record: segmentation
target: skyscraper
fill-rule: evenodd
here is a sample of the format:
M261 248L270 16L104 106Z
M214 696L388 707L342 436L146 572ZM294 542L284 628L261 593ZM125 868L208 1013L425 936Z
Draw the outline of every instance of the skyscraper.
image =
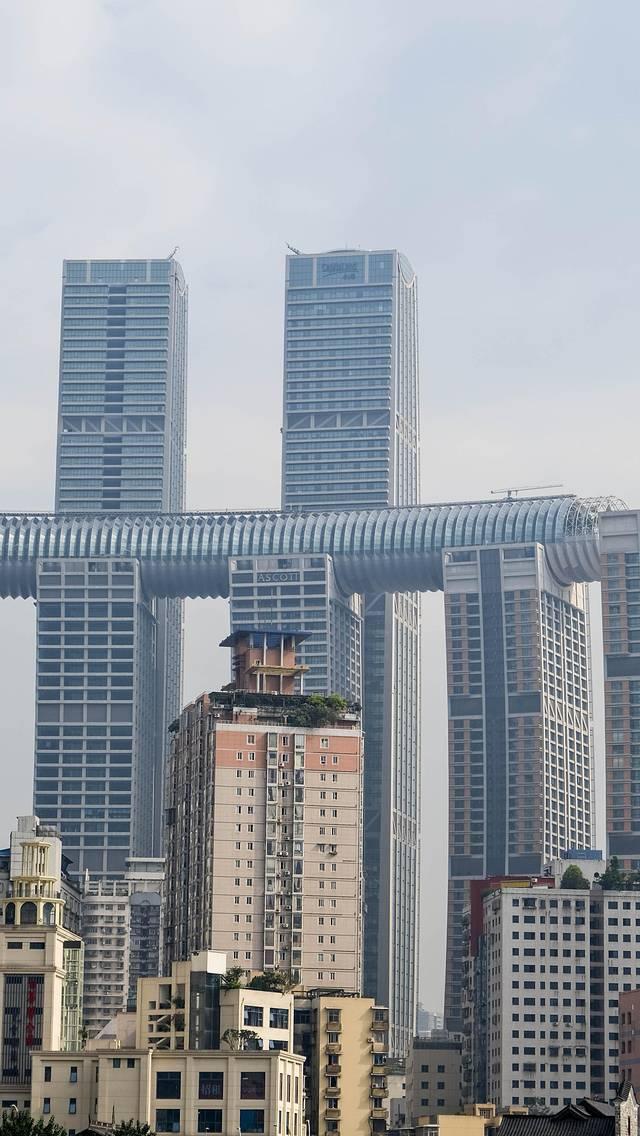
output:
M287 257L286 274L282 501L285 511L330 511L416 503L418 495L418 397L417 282L408 260L396 251L339 251ZM366 743L364 805L365 930L364 935L364 993L389 1006L391 1052L405 1055L414 1027L417 909L419 652L419 600L416 594L387 595L371 593L364 597L363 703Z
M600 544L602 567L603 640L605 663L605 724L608 852L619 857L625 867L637 869L640 865L640 511L604 514L600 522Z
M182 605L180 600L148 599L142 586L138 562L125 556L67 561L64 554L54 561L39 560L36 568L38 614L35 800L41 816L59 827L74 871L122 875L129 855L150 855L159 848L163 759L167 725L179 711L181 696ZM107 514L124 515L180 511L184 506L184 459L187 292L181 268L173 259L133 261L65 261L63 272L56 497L56 511L78 516L78 526L89 524L82 514Z
M449 708L449 882L445 1016L447 1027L460 1030L464 947L462 914L469 897L469 881L477 877L541 873L544 864L568 849L590 848L592 837L592 783L591 708L586 584L558 585L541 545L453 550L444 554L444 576Z

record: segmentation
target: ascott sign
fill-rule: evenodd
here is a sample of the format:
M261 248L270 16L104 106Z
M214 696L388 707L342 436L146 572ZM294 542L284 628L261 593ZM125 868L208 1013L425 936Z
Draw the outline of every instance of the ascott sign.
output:
M295 583L300 581L300 573L293 571L276 571L274 572L259 572L257 575L257 583Z

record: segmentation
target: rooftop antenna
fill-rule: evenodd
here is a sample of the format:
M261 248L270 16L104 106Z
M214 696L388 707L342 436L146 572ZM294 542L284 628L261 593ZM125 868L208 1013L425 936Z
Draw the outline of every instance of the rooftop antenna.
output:
M509 500L516 498L520 493L548 489L564 488L563 483L553 483L555 484L537 485L529 486L509 487L501 489L491 489L491 495L504 496Z
M298 255L303 255L299 249L294 247L287 242L285 242L287 247L293 254Z
M177 245L176 245L172 252L165 258L168 259L172 259L175 255L178 250L179 250L179 246Z

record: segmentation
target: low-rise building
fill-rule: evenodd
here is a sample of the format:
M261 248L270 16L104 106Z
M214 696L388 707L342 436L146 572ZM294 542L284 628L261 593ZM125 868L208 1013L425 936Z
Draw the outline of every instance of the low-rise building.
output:
M110 1029L113 1039L102 1046L96 1038L87 1050L74 1053L44 1052L33 1059L32 1115L39 1117L53 1116L73 1135L91 1125L108 1125L133 1118L160 1133L258 1133L303 1136L304 1058L293 1053L293 995L244 987L225 989L220 985L226 969L225 955L205 950L184 962L174 963L170 977L149 977L139 980L135 1035L129 1043L130 1014L119 1015L124 1025Z
M638 1107L631 1083L623 1083L619 1087L614 1099L610 1102L601 1099L583 1098L565 1105L562 1109L551 1114L515 1112L497 1118L499 1136L638 1136Z
M303 1136L303 1058L287 1052L237 1051L152 1050L140 1047L72 1053L46 1052L34 1056L31 1113L36 1119L53 1117L73 1136L94 1124L110 1125L132 1119L148 1124L157 1133L178 1133L190 1136L196 1133L257 1133L261 1134L288 1133L292 1136Z
M426 1115L459 1113L462 1109L461 1075L462 1051L462 1036L444 1031L434 1031L428 1036L418 1036L414 1038L407 1058L406 1077L406 1116L409 1123L415 1123L418 1117Z
M466 1108L464 1113L454 1114L440 1114L419 1116L410 1124L390 1124L387 1136L483 1136L489 1128L495 1135L496 1115L495 1107L491 1105L474 1105Z
M4 1109L30 1107L32 1063L37 1051L53 1048L64 1052L78 1049L81 1041L82 1011L83 951L81 938L65 926L64 873L61 842L53 830L40 825L37 816L19 817L17 829L11 832L7 874L0 893L0 1051L2 1055L0 1078L0 1106Z

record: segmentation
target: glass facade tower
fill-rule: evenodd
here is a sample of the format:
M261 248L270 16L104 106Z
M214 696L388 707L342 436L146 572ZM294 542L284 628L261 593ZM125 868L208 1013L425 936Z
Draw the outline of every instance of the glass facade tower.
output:
M602 598L605 669L605 727L607 806L607 843L609 856L616 855L625 868L637 870L640 866L640 512L635 510L603 515L600 522L600 548L602 563Z
M163 763L168 725L181 708L182 601L148 598L142 586L139 565L131 558L100 559L39 561L37 567L37 660L35 802L42 818L59 826L73 870L113 876L123 874L130 855L147 856L159 850ZM84 514L123 515L181 511L184 507L187 292L181 267L173 260L65 261L63 277L55 511L76 516L81 527Z
M561 585L555 579L541 544L448 551L444 555L444 575L449 721L449 880L445 1006L445 1026L457 1032L469 1023L462 1021L465 938L463 913L469 902L471 880L490 877L539 875L545 864L567 850L591 848L593 817L592 727L587 584Z
M396 251L338 251L320 255L296 255L287 258L286 278L282 498L285 511L330 511L415 504L418 498L418 371L416 278L406 258ZM419 642L419 597L415 594L389 595L371 593L363 597L363 691L365 742L364 805L364 993L390 1007L390 1043L393 1052L405 1055L414 1029L417 938ZM327 690L331 675L321 676Z

